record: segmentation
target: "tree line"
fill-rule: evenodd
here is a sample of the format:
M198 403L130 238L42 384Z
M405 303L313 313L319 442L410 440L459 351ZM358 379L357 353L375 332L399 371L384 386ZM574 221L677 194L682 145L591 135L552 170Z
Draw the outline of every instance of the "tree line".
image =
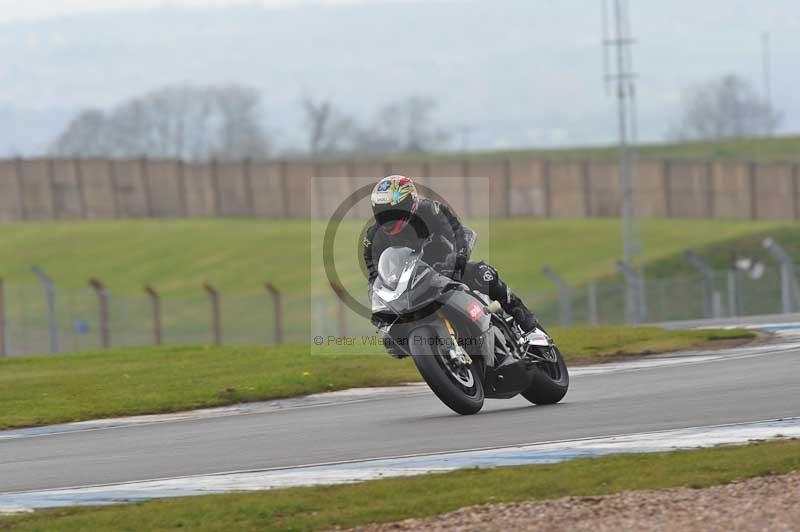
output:
M265 128L261 96L255 89L238 85L200 87L174 84L125 101L110 110L87 109L78 114L52 142L49 150L51 155L67 157L132 158L136 157L167 158L196 161L214 158L222 160L265 159L277 154L272 137ZM445 149L453 135L452 130L435 123L436 100L427 96L413 95L385 104L368 120L360 120L340 109L332 99L305 95L300 102L304 119L305 146L287 154L321 158L422 153ZM677 141L716 140L772 135L781 123L783 116L761 97L748 81L736 75L730 74L686 90L678 119L670 126L668 137Z
M109 110L87 109L78 114L52 142L49 151L51 155L67 157L96 157L129 158L135 157L172 158L190 161L200 161L215 158L220 160L265 159L275 154L274 143L264 124L260 94L252 88L236 85L203 87L176 85L162 88L124 102ZM337 157L355 155L382 156L399 153L420 153L443 148L450 136L446 129L434 125L433 116L438 104L431 98L415 95L383 105L370 122L362 122L341 111L331 99L321 99L306 95L301 102L304 119L306 146L289 154L316 157Z

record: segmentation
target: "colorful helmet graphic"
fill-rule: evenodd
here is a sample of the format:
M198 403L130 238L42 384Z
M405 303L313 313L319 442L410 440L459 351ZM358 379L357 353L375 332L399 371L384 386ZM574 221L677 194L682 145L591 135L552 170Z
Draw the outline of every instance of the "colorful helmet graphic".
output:
M405 228L412 214L416 211L418 203L418 194L415 186L409 177L397 175L393 175L384 178L376 184L371 195L371 204L376 222L388 235L396 235Z

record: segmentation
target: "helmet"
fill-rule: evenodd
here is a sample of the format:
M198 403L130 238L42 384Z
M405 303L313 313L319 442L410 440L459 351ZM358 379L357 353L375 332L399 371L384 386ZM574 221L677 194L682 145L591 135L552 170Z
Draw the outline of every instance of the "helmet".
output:
M419 197L415 186L410 178L398 175L393 175L384 178L377 183L371 194L371 204L376 222L388 235L396 235L405 228L411 216L417 209Z

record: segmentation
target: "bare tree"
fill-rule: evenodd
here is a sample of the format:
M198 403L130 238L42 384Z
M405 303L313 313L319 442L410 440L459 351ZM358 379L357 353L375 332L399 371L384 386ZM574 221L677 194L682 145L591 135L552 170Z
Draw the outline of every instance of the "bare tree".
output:
M402 100L385 105L378 113L371 127L357 129L354 138L354 150L361 153L376 155L395 153L420 153L443 147L450 138L449 133L443 129L435 127L433 123L433 115L437 106L435 99L419 96L411 96Z
M331 156L346 152L352 151L352 139L356 128L354 120L350 117L345 115L338 110L330 99L324 100L317 100L310 96L304 96L302 103L308 136L308 154L313 157Z
M219 157L231 159L258 158L265 158L269 152L269 143L260 123L259 116L259 105L260 97L256 91L249 88L234 86L229 86L218 90L214 96L216 100L221 122L219 132L219 143L216 149Z
M170 86L124 102L109 112L87 111L75 118L51 145L51 152L63 156L102 157L130 157L177 158L187 160L199 160L215 157L224 159L263 158L269 154L270 142L261 125L258 93L249 88L237 86L210 87Z
M688 91L684 99L683 115L673 128L670 135L679 140L716 140L730 138L756 137L773 133L781 123L782 115L770 107L769 103L759 98L755 90L749 82L733 74L729 74L721 78L696 87Z
M106 132L106 116L101 110L89 109L82 112L69 122L66 128L53 142L51 151L56 155L68 156L80 153L85 157L101 156L109 151L111 147Z

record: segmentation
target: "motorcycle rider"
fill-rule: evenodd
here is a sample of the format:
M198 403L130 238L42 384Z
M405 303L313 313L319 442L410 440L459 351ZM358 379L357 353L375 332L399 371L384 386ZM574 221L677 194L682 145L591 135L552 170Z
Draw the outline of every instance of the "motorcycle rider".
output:
M445 204L419 195L413 182L408 176L392 175L379 180L371 193L371 202L375 223L367 229L363 243L363 256L368 275L370 289L378 274L378 260L385 249L394 246L403 246L419 251L425 243L425 261L442 273L462 282L472 289L483 293L500 303L504 311L512 316L527 334L539 326L537 318L500 278L496 269L482 261L469 261L475 234L462 225L455 213ZM455 270L446 271L447 256L455 252ZM393 356L403 355L395 346L390 345L386 347Z

